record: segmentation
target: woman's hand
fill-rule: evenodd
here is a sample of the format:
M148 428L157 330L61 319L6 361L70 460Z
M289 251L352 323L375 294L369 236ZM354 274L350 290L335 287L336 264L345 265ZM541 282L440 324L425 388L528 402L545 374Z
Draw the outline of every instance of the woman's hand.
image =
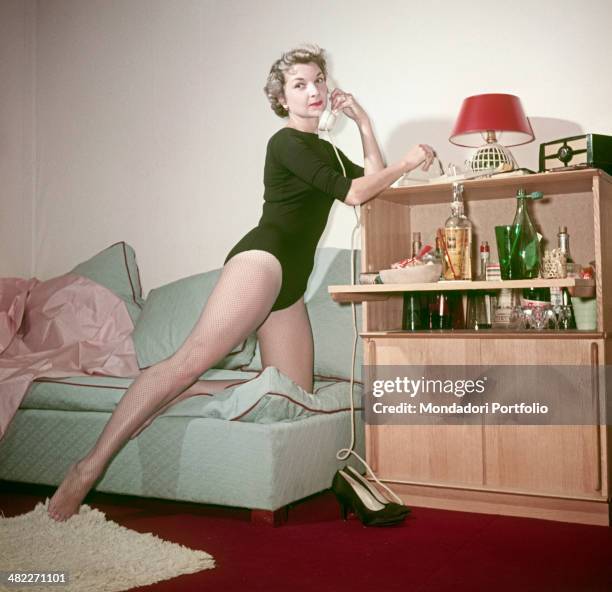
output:
M428 170L436 156L435 152L431 146L424 144L420 144L411 148L404 158L404 161L407 167L407 172L414 169L423 163L422 170Z
M352 95L337 88L332 91L330 100L332 111L336 112L341 111L348 117L359 123L367 121L368 117L365 111L358 103Z

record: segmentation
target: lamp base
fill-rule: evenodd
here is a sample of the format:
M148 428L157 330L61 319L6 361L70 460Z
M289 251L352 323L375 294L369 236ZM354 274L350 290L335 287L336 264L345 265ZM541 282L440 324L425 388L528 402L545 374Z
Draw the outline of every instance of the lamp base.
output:
M510 165L511 170L518 169L517 164L512 154L509 149L496 142L492 142L484 145L477 149L470 158L466 161L466 165L472 172L478 172L489 169L495 169L503 165Z

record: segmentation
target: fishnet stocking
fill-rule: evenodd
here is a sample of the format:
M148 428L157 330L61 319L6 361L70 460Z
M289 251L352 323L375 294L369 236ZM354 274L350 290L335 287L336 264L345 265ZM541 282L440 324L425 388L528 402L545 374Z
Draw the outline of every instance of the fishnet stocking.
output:
M282 310L271 312L257 331L257 336L260 347L263 367L274 366L308 392L312 392L313 386L313 340L311 327L303 297L294 304ZM178 402L192 396L203 393L215 393L243 381L239 381L235 380L199 380L168 403L163 406L132 434L131 438L137 437L156 417Z
M274 366L300 386L307 392L311 393L313 388L313 340L311 327L303 297L295 303L287 308L272 312L258 330L257 335L261 353L263 367Z
M216 380L198 380L191 386L184 390L178 395L170 401L166 403L152 414L130 437L131 440L136 437L153 422L155 418L162 414L168 409L179 402L193 396L205 394L213 394L221 391L231 386L244 382L249 379L238 380L234 379L230 380Z
M149 368L138 377L123 396L90 453L72 467L49 503L49 515L57 520L65 520L77 511L86 494L100 476L112 458L132 435L154 414L192 385L200 375L228 353L264 322L280 290L282 275L280 264L274 256L264 251L252 250L235 255L227 262L193 330L179 350L171 357Z

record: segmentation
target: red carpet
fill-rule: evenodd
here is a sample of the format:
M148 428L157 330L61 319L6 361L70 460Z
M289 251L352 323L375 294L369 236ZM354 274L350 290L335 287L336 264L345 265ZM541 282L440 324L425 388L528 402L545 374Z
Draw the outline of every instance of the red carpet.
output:
M95 494L86 500L115 521L139 532L152 532L161 537L212 554L218 564L215 569L177 578L138 590L155 591L277 591L340 592L379 591L434 592L438 591L553 592L610 592L612 588L612 529L539 520L413 508L413 515L402 526L387 528L365 528L355 519L342 522L334 497L328 492L294 505L290 510L288 523L279 528L250 525L248 512L244 510ZM52 488L34 488L0 483L0 510L8 517L29 511L52 492Z

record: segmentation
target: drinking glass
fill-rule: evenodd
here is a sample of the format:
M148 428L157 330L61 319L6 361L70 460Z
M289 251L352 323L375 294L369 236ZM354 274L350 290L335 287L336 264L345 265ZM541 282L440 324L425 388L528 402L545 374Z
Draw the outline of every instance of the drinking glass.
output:
M521 307L521 319L522 325L524 329L528 329L532 328L532 308Z
M548 327L549 317L548 312L550 309L550 307L544 306L536 306L531 308L530 325L532 328L539 331L544 329Z
M512 232L513 226L509 225L504 225L502 226L495 226L495 232L500 268L501 279L504 280L512 279L510 259L512 248L513 233Z
M468 300L468 305L466 321L466 329L478 330L491 328L491 313L487 309L487 303L485 295L481 293L474 293L469 295Z
M546 319L546 328L552 330L558 330L559 326L558 325L557 316L553 308L554 307L547 307L545 315Z
M519 305L514 305L511 310L510 317L509 328L519 331L522 331L528 329L528 321L521 306Z

